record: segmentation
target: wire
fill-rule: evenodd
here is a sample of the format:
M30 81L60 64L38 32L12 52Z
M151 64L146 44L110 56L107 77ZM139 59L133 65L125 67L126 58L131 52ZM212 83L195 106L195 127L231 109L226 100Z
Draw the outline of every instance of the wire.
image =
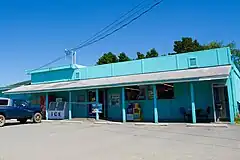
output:
M66 56L65 55L60 57L59 57L52 61L42 66L32 70L30 71L32 72L43 68L56 62L60 60L65 58Z
M138 19L139 18L150 11L157 6L162 2L164 1L162 0L161 0L152 5L151 7L140 14L128 22L124 24L118 28L109 33L105 35L104 34L112 29L116 26L122 23L126 20L128 19L137 13L144 8L145 8L145 6L140 9L132 14L121 21L120 20L126 16L130 13L135 10L140 6L147 0L144 0L142 1L132 9L123 15L118 19L111 23L88 39L76 47L66 51L76 51L80 49L95 43L101 40L106 38L114 33L127 26ZM33 70L32 71L38 70L45 67L50 65L60 60L65 58L67 56L65 55L63 56L61 56L50 62L40 67ZM114 23L118 22L119 20L120 22L116 24ZM109 29L107 28L112 27ZM106 32L102 33L104 31ZM153 0L155 1L157 0ZM108 30L106 31L104 30ZM112 26L113 25L115 26ZM100 34L101 33L103 34ZM103 37L100 37L101 36ZM99 37L101 38L98 38ZM96 39L97 38L99 39Z
M93 39L94 41L94 38L107 29L111 26L113 25L129 14L133 11L135 10L140 6L148 0L144 0L142 1L137 5L127 12L111 23L98 32L96 33L88 39L79 44L77 47L71 49L69 50L74 50L74 49L79 47L87 43L91 40Z
M111 26L115 24L116 25L121 24L125 19L126 21L126 18L117 24L114 23L116 23L122 19L135 10L140 6L148 0L144 0L142 1L137 5L130 10L114 21L108 25L98 32L88 39L86 40L76 47L77 48L83 46L81 45L87 44L92 41L101 36L104 35L105 31L106 32L105 30L109 31L109 30L113 28L114 27L112 27ZM59 57L52 61L40 67L33 70L32 71L38 70L54 63L62 59L66 56L68 56L69 53L75 49L75 48L73 48L69 50L65 50L66 55L64 56ZM108 29L110 26L111 28L109 29ZM128 16L127 18L129 18ZM104 33L102 33L103 31Z
M84 41L87 43L83 43L79 45L77 45L79 46L71 49L71 50L75 50L77 48L82 46L83 45L90 43L96 39L103 36L109 32L110 31L114 29L120 25L125 22L129 19L131 18L144 9L151 4L146 5L148 6L145 5L135 12L127 17L121 21L112 26L102 33L97 35L93 38L88 41Z
M101 40L106 38L114 33L127 26L138 19L139 18L147 13L157 6L164 1L162 0L159 1L151 6L151 7L140 14L131 20L127 23L126 23L118 28L109 33L102 37L98 39L83 45L72 49L76 50L75 51L90 45L95 43Z

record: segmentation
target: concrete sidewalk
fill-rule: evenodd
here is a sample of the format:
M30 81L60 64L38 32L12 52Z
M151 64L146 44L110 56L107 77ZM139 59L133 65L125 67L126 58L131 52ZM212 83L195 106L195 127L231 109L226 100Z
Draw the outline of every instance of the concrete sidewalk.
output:
M187 127L205 127L222 128L228 128L229 126L228 124L224 123L198 123L194 124L190 123L160 123L142 122L124 122L126 123L120 122L116 122L112 121L102 120L97 121L93 119L81 119L75 120L77 119L74 119L70 120L44 120L41 122L48 123L77 123L81 124L84 123L88 123L102 125L127 125L144 126L161 126L165 127L169 126L178 125L182 126L183 125Z

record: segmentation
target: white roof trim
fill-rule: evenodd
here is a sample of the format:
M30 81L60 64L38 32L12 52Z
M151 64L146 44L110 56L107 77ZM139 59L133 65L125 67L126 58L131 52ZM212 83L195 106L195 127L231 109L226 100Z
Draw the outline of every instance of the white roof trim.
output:
M199 68L173 71L161 72L142 74L134 75L130 75L114 77L111 77L92 79L73 81L53 83L39 84L22 86L3 92L8 94L27 93L31 93L51 91L77 90L95 88L101 88L114 87L140 84L165 83L196 81L210 80L219 79L225 79L229 76L231 65L222 66L203 68Z

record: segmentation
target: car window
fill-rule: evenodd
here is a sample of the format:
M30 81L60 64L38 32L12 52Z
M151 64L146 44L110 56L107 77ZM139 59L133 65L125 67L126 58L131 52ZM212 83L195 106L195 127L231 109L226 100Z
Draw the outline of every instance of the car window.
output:
M8 105L8 100L7 99L5 100L1 99L3 100L0 100L0 106L4 106Z
M29 105L27 101L23 100L13 100L13 106L18 107L16 106L21 107L27 107Z

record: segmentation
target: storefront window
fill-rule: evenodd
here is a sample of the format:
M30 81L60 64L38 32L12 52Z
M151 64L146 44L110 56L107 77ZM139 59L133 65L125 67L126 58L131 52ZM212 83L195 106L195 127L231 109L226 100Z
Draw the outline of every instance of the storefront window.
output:
M174 97L174 85L169 83L170 84L160 84L156 85L157 91L157 98L160 99L173 99ZM153 99L153 90L152 86L148 86L148 98L149 100Z
M173 99L174 97L174 88L173 84L161 84L157 85L157 91L158 99Z
M132 86L128 87L125 87L125 94L126 100L145 100L146 98L146 93L145 95L146 87L144 86Z
M91 102L95 102L96 100L96 92L94 91L89 91L88 94L88 101Z

